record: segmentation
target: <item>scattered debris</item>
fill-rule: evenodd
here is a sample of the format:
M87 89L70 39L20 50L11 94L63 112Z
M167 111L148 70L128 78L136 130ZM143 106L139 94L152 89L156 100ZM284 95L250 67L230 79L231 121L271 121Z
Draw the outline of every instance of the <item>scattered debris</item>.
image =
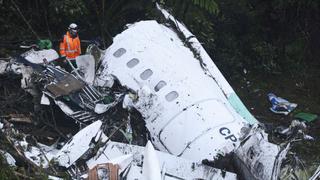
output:
M282 114L287 115L297 107L297 104L293 103L291 103L288 101L280 97L278 97L274 94L273 93L269 93L267 96L272 105L270 108L271 111L278 114Z
M24 114L11 114L4 116L0 116L0 118L4 118L8 120L10 122L26 123L30 123L29 124L33 123L32 118L31 118L29 114L29 116Z
M2 151L1 149L0 151L0 155L1 155L5 158L7 163L8 163L8 165L12 167L16 167L16 161L12 155L10 153Z
M294 153L292 152L288 152L286 159L282 164L281 174L279 177L279 179L292 180L304 180L308 179L309 175L306 170L306 166L304 162Z
M64 180L64 178L61 178L49 175L48 178L48 180Z
M308 122L312 122L316 120L317 120L318 116L318 115L310 113L300 112L296 114L295 113L294 118L296 118L303 121Z
M236 179L236 174L228 172L222 173L222 170L207 166L162 152L154 150L150 142L144 147L115 142L111 141L103 132L102 121L98 120L80 131L66 144L59 150L54 146L48 146L26 140L27 136L22 137L22 140L15 139L14 136L10 136L10 141L15 145L20 158L24 158L28 162L39 168L42 167L51 170L52 175L59 177L59 169L64 170L60 167L66 167L72 179L77 179L77 177L89 177L102 176L108 174L104 170L96 171L98 167L105 166L100 164L113 164L111 168L115 170L112 176L127 179L140 179L144 177L154 178L154 173L163 174L166 178L171 177L175 177L179 179L184 179L188 178L195 179ZM14 132L12 129L6 129L7 133ZM156 162L159 168L155 169Z
M282 166L290 147L290 142L279 145L269 142L268 135L247 110L199 42L182 24L177 21L166 11L160 8L166 19L174 24L190 43L192 48L186 46L175 31L155 21L142 21L131 25L123 32L114 38L114 43L105 51L96 51L104 55L98 60L89 54L77 57L79 68L70 73L51 63L56 59L57 53L52 50L35 51L31 50L8 62L0 62L0 75L11 72L22 75L21 87L47 107L57 106L70 118L79 124L80 129L75 135L67 136L59 132L68 141L57 139L53 144L41 144L34 136L16 131L10 123L4 119L0 119L5 138L13 148L18 157L36 171L46 170L52 179L62 177L60 172L67 172L72 179L88 178L94 180L99 178L130 179L216 179L236 179L237 175L254 179L278 179ZM237 174L199 163L204 159L214 161L219 157L223 157L227 154L234 154L238 170ZM268 97L272 104L271 110L277 113L289 114L297 105L287 101L270 93ZM280 132L287 136L292 136L297 132L304 135L305 124L293 121L291 127ZM51 121L52 127L56 127L56 121ZM198 54L197 59L193 54ZM99 62L99 66L93 62ZM96 74L96 68L100 68Z
M276 179L279 177L281 168L282 161L284 161L286 157L287 151L288 153L290 147L290 143L279 146L275 144L268 143L268 134L262 131L261 126L257 125L252 128L252 129L248 137L243 140L243 144L235 150L237 168L240 168L239 173L241 173L242 177L252 177L255 179ZM278 156L274 156L275 153Z
M320 177L320 165L316 170L314 174L308 179L310 180L318 180Z
M50 101L48 97L44 94L43 94L41 98L40 104L45 105L50 105Z
M289 127L280 126L274 129L274 133L278 135L281 138L287 140L296 141L300 139L309 140L313 140L315 139L311 136L306 134L307 130L307 125L303 122L297 120L293 120L290 125Z
M118 180L119 174L119 166L111 163L102 163L104 164L99 164L97 165L93 168L89 170L88 176L88 180Z

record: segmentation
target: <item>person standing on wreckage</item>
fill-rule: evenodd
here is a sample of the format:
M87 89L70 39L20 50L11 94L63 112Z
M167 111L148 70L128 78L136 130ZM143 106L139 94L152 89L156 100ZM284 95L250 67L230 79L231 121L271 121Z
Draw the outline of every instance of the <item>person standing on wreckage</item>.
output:
M71 72L73 69L69 63L71 63L74 68L77 68L76 60L75 60L77 56L79 56L81 53L81 47L80 40L78 34L78 27L75 23L71 23L68 28L67 34L63 36L63 40L60 43L60 54L63 59L62 61L58 62L58 64L60 64L69 72Z

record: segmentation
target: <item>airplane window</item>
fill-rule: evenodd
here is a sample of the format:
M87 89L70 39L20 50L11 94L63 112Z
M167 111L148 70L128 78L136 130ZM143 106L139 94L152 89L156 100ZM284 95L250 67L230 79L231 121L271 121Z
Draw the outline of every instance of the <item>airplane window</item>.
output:
M112 54L116 57L120 57L124 54L126 53L126 49L122 48L120 48Z
M131 59L127 64L127 65L129 68L133 68L135 66L139 63L139 60L135 58Z
M170 102L177 98L178 97L178 93L176 91L172 91L165 96L166 100Z
M146 70L140 74L140 78L143 80L145 80L149 78L153 73L150 69L148 69Z
M164 81L160 81L154 88L155 91L157 92L162 88L165 86L166 86L166 82Z

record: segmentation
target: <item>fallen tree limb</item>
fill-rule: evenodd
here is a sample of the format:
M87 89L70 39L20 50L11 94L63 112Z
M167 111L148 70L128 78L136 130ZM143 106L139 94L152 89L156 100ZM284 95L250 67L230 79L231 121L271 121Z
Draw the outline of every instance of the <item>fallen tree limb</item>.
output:
M14 174L18 177L20 177L24 179L32 179L30 180L34 179L34 178L20 173L16 171L14 171Z
M7 118L9 122L14 122L23 123L27 123L31 124L32 122L31 118L26 115L22 114L11 114L7 116L1 116L1 118Z
M52 174L56 176L60 175L59 174L54 168L50 168L51 171L48 171L48 169L45 169L40 167L29 159L27 158L23 152L23 147L19 144L21 143L17 142L15 144L15 140L12 140L11 137L14 137L16 133L13 131L11 127L7 125L8 128L5 129L3 134L2 135L5 139L11 146L14 150L19 159L29 167L27 168L30 168L32 172L36 173L43 172L47 175ZM40 147L39 147L36 142L36 145L42 153L44 153ZM48 162L49 165L49 161L48 158L45 157ZM8 122L7 122L4 124L8 124Z
M42 149L38 144L36 139L32 136L32 138L36 143L36 145L37 147L45 158L48 164L48 167L51 168L52 171L56 174L58 174L55 168L51 166L50 167L50 162L48 158Z

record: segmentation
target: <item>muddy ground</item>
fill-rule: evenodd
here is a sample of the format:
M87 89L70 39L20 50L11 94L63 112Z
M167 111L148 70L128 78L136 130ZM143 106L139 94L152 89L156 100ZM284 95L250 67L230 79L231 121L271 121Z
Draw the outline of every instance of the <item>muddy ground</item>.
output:
M317 114L319 115L320 109L320 84L318 84L320 75L317 67L312 67L309 74L303 77L289 74L281 74L268 75L258 72L250 72L236 76L230 77L226 77L232 86L248 109L258 120L266 125L271 135L273 128L280 126L289 126L296 113L303 112ZM307 124L307 133L316 139L313 141L300 141L293 144L293 152L296 153L308 168L309 172L312 172L316 167L320 165L320 117L315 121ZM271 103L268 101L267 94L271 92L292 102L298 104L297 108L288 115L282 115L276 114L270 111Z

